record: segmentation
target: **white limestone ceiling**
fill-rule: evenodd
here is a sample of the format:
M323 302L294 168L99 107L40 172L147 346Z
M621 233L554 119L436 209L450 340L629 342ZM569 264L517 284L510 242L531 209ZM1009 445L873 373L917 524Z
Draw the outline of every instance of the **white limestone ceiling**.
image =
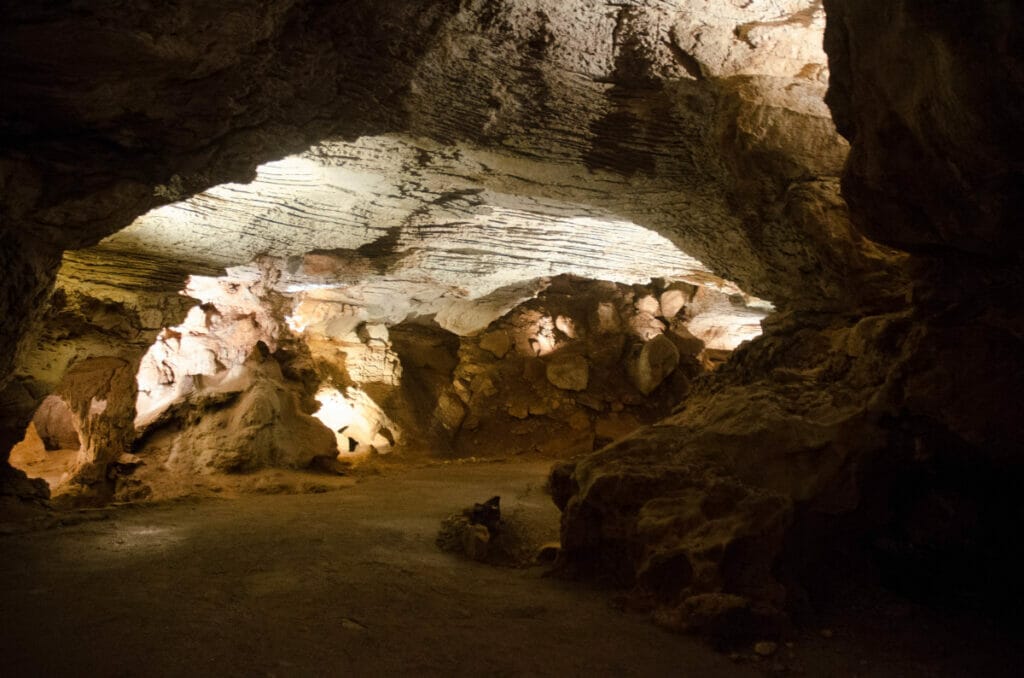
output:
M98 252L141 253L201 272L224 269L232 279L256 281L268 265L275 270L273 286L278 292L327 303L356 306L368 321L396 323L411 317L429 316L458 334L472 334L544 287L544 279L563 273L630 284L661 277L707 284L728 293L741 293L738 287L718 277L663 236L604 210L579 203L590 177L569 167L537 167L546 190L523 195L515 192L521 179L511 172L523 166L512 159L503 165L499 156L400 137L371 137L352 142L325 142L306 153L261 166L253 183L221 185L187 200L156 209L101 243Z

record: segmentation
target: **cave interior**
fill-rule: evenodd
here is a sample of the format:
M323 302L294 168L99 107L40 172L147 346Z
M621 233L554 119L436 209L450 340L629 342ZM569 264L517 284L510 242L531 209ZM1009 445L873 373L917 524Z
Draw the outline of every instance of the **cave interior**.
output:
M1024 320L1020 310L1024 55L1012 29L1024 24L1022 3L900 0L429 0L259 0L138 2L67 0L42 4L4 3L0 113L0 312L0 521L5 557L3 653L14 673L180 675L188 664L147 625L115 666L91 650L45 658L38 639L62 613L68 628L95 625L88 603L33 602L32 592L86 587L89 573L172 563L196 576L180 586L231 588L202 574L228 557L215 536L171 537L185 510L200 511L191 529L288 533L287 512L394 550L404 549L358 526L373 510L427 544L403 565L490 581L542 565L552 578L628 611L579 614L644 649L594 650L593 638L562 647L590 664L522 664L513 641L486 633L474 659L421 646L452 642L418 628L395 655L352 653L381 620L332 612L340 656L278 636L274 620L310 631L282 582L258 581L286 600L251 627L252 603L198 598L181 611L210 626L229 617L242 634L279 639L256 648L213 636L185 643L219 675L350 673L428 675L665 675L665 661L684 662L699 674L1013 675L1014 639L1023 595L1016 553L1024 517L1018 494L1024 475ZM171 590L102 598L125 619L173 604ZM315 551L291 542L281 568L305 572ZM411 595L392 605L428 619L438 603ZM913 653L945 632L961 639L946 653ZM36 585L16 581L52 557L70 569L41 569ZM539 614L502 598L495 617ZM107 619L91 635L128 632L125 620ZM871 615L882 615L890 643L871 637ZM489 519L484 499L501 493L505 513ZM591 611L591 598L543 604ZM287 659L271 669L260 663L271 647ZM319 582L321 598L345 587L333 579ZM454 625L461 645L479 622ZM853 628L840 643L823 623Z

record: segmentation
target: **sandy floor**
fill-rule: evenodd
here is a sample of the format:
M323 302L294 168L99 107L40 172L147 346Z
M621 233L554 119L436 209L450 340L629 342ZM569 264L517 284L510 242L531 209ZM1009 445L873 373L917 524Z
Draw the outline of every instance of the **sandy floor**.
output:
M508 676L671 675L720 676L745 675L733 663L694 640L663 633L640 617L627 617L610 608L606 594L541 576L542 569L512 570L479 565L439 551L433 544L442 516L497 492L509 510L517 507L548 517L556 530L557 512L539 488L548 464L458 466L458 481L451 480L451 465L415 470L392 477L372 479L345 490L321 494L256 496L119 510L109 519L3 539L1 571L6 583L0 607L0 649L5 675L197 675Z
M311 494L257 495L184 501L71 515L73 525L0 538L0 659L3 675L209 676L751 676L778 671L791 675L844 676L1013 675L1013 661L997 657L974 636L932 622L912 609L875 622L871 613L834 618L834 638L823 639L815 628L800 635L774 659L755 662L749 654L731 659L695 639L666 633L642 617L615 610L608 592L544 577L542 568L515 570L480 565L439 551L433 544L442 516L498 493L507 512L516 511L532 520L539 538L557 531L558 513L541 489L549 462L445 464L386 473L338 490Z

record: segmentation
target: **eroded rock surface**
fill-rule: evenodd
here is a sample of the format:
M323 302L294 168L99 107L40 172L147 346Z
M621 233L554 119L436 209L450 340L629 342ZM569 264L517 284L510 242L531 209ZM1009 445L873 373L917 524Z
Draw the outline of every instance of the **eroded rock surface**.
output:
M0 204L3 281L0 340L0 455L21 437L39 402L54 390L69 398L87 451L77 485L109 487L109 469L130 441L134 402L128 378L160 331L181 326L190 302L177 295L187 274L234 278L243 297L259 286L251 312L221 301L187 318L196 336L160 335L171 351L144 366L175 407L201 407L195 399L263 343L281 369L239 390L217 419L259 442L259 463L301 463L306 456L277 437L270 420L306 426L317 453L344 440L371 448L397 444L403 429L429 431L430 441L471 450L477 436L517 435L529 445L595 453L558 469L551 484L564 511L562 563L637 587L671 627L720 628L723 618L772 623L799 598L799 580L840 524L898 572L920 572L923 557L1000 577L1017 509L1009 499L1020 476L1022 329L1014 292L1020 287L1021 65L1017 3L810 0L609 4L595 0L264 2L201 3L188 0L141 10L101 1L70 14L53 5L11 6L0 32L8 63L0 78ZM356 427L318 428L307 417L324 380L361 419ZM770 309L748 295L769 299L780 312L767 331L694 387L689 377L724 360L737 328L755 326ZM565 273L611 279L605 296L572 289L587 308L568 305L552 277ZM193 448L185 467L246 467L234 440L225 462ZM41 494L5 465L0 465L0 493ZM602 447L656 417L664 421ZM826 18L829 65L819 46Z
M151 441L141 452L166 458L164 462L170 470L183 473L244 472L266 467L305 468L317 457L337 457L337 442L331 430L301 409L301 395L288 388L278 363L273 357L261 355L258 351L234 373L235 379L216 388L203 390L190 395L164 415L163 421L158 420L150 433Z

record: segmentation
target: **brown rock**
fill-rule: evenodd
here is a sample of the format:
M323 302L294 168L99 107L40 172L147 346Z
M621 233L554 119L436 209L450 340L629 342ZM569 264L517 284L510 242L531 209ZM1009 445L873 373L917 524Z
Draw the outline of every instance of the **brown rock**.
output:
M563 357L557 356L548 362L546 370L546 377L551 384L563 390L582 391L587 388L589 377L589 364L583 356L573 355Z
M498 358L502 358L507 354L511 347L512 343L508 333L503 330L496 330L498 331L488 332L481 336L479 344L481 348L491 353Z
M463 546L466 556L472 560L482 562L487 560L491 538L491 535L486 526L478 524L466 524L463 536Z
M445 428L450 431L458 430L465 418L467 410L462 400L451 393L444 392L438 399L435 415Z
M47 450L70 449L78 449L80 445L78 433L74 426L72 414L67 405L58 396L47 396L37 410L32 420L35 425L37 433L42 440Z
M663 335L659 334L644 344L629 362L627 367L630 378L639 391L645 395L649 394L657 388L664 380L679 364L680 355L678 350L672 341Z

